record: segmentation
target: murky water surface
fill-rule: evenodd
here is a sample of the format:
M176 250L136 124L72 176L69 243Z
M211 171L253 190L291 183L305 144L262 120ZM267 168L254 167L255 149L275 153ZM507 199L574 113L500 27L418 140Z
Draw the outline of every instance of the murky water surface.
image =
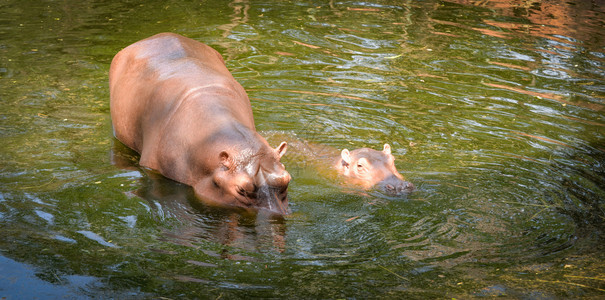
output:
M503 296L517 298L602 297L605 293L604 237L605 213L605 5L600 1L195 1L9 1L0 2L0 298L60 297L171 298L402 298ZM313 153L290 149L283 161L294 178L289 191L292 214L280 221L268 216L207 207L195 200L189 188L137 167L137 156L112 138L107 75L113 54L133 42L163 31L176 32L211 45L222 53L230 70L250 94L257 126L274 145L283 137L327 149L392 146L398 170L420 190L404 198L389 198L377 192L366 193L323 177Z

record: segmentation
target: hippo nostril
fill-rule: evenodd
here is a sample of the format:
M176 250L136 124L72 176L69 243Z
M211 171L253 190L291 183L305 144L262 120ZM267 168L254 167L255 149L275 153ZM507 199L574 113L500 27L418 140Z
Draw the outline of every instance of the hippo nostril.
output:
M415 190L414 185L410 182L402 180L399 177L391 176L384 180L379 184L380 188L389 195L394 196L401 196L411 192Z

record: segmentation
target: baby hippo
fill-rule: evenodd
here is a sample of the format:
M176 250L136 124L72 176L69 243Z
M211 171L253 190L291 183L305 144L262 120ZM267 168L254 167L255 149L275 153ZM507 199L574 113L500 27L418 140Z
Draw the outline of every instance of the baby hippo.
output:
M400 196L413 191L415 189L413 184L404 180L403 176L397 171L394 162L394 157L391 153L391 148L389 144L384 144L384 149L380 151L367 148L362 148L351 151L345 149L341 151L341 156L335 162L334 166L338 173L346 177L348 182L358 185L365 189L369 189L375 186L377 186L390 196Z

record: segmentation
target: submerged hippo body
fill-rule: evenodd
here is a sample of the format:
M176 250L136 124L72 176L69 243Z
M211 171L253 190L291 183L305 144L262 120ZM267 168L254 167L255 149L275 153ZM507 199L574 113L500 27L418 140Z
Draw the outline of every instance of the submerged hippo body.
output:
M360 186L365 189L377 187L390 196L400 196L413 191L415 189L413 184L404 180L403 176L397 171L394 162L394 157L391 153L391 149L389 144L385 144L382 151L375 150L368 148L362 148L351 151L347 149L342 150L340 156L334 161L334 167L340 175L344 176L348 182Z
M162 33L132 44L119 52L112 61L109 76L111 118L116 138L140 154L140 165L156 170L166 177L192 186L197 196L212 204L265 208L280 213L287 213L287 187L291 177L280 162L288 147L284 141L275 150L256 132L250 102L242 86L232 77L219 53L208 46L194 40L170 33Z

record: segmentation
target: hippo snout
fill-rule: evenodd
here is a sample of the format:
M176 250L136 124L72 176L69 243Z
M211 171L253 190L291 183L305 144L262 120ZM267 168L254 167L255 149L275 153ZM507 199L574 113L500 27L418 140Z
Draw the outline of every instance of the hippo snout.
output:
M273 187L264 186L259 189L259 203L258 207L264 208L275 213L282 214L288 214L288 205L287 190Z
M405 181L393 175L378 183L378 185L384 192L390 196L400 196L411 192L415 190L414 186L411 182Z

